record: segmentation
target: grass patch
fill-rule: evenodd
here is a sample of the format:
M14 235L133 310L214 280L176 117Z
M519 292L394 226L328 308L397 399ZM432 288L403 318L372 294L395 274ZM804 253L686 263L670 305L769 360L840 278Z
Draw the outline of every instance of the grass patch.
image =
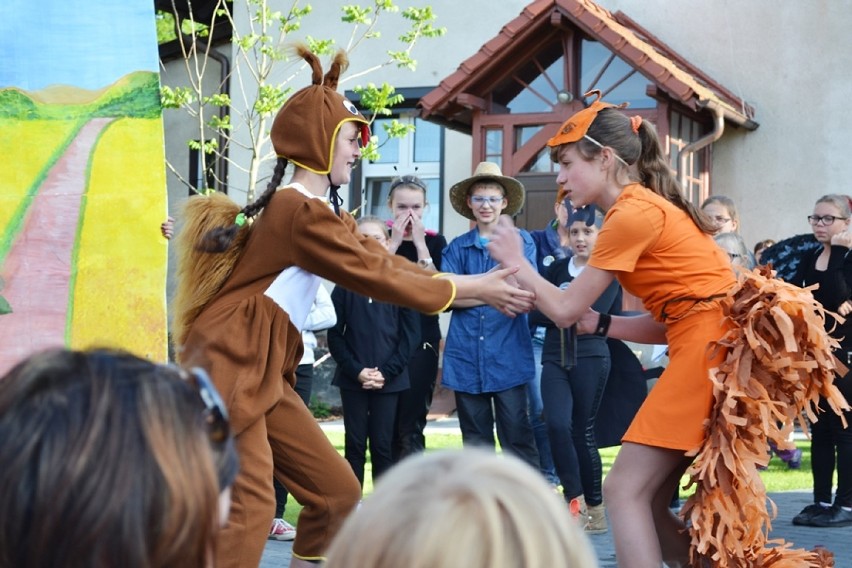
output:
M810 441L797 441L797 447L803 451L801 468L797 470L790 470L785 463L776 457L772 458L766 471L760 473L768 492L776 492L796 490L810 490L812 486ZM441 434L427 433L427 451L431 451L443 449L462 449L461 434ZM600 450L604 475L610 470L620 447L613 447ZM289 522L294 525L302 507L291 498L288 502L284 517ZM340 431L326 431L326 435L342 456L344 449L344 433ZM373 490L371 465L368 451L365 469L364 496L369 495ZM691 492L681 490L681 499L685 499ZM689 479L685 476L682 480L682 486Z

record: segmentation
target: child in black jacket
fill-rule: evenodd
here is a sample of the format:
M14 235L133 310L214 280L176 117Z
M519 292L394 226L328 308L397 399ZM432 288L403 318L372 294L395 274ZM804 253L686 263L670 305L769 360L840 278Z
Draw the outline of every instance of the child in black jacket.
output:
M338 286L331 293L338 323L327 332L329 349L338 366L332 383L340 388L343 408L345 435L345 456L363 488L367 443L369 439L373 482L393 465L392 446L399 393L409 388L408 363L416 348L420 338L420 321L418 312L398 306L375 301L371 298L357 294ZM388 242L387 229L381 219L365 217L358 221L359 229L363 234L377 239L386 247Z
M530 323L546 327L546 333L542 353L541 386L545 418L557 473L563 488L563 495L574 514L580 517L586 531L592 533L606 532L607 528L602 492L602 466L595 438L595 420L610 370L610 353L604 336L590 335L576 335L573 328L561 329L539 311L530 313ZM567 223L572 256L555 261L542 272L543 277L562 289L567 288L584 267L590 256L603 220L601 212L591 205L575 211L568 202L569 217ZM622 293L618 282L614 280L591 308L600 313L621 314Z

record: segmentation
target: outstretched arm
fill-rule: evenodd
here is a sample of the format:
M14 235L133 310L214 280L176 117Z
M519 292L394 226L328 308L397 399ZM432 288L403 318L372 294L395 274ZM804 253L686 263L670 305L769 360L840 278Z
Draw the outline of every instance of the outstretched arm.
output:
M510 221L501 218L500 225L494 232L488 246L492 256L504 266L518 269L514 275L521 287L534 292L536 307L553 321L558 327L567 328L577 322L614 279L612 273L589 266L573 281L569 289L561 290L540 276L535 268L524 256L520 236Z
M472 305L489 304L504 314L510 317L529 312L535 306L535 294L529 291L519 288L511 283L513 275L517 272L517 268L505 268L478 275L441 274L441 276L454 282L457 290L456 296L457 300L473 300Z

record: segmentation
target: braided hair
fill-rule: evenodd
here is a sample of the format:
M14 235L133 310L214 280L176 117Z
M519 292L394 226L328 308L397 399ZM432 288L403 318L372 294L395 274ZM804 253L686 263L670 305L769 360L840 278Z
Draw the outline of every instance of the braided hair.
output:
M234 223L226 227L217 227L207 232L202 238L197 247L200 251L215 253L225 252L232 244L237 234L246 224L263 210L277 190L284 176L288 162L285 158L279 157L270 180L264 192L253 202L244 206L236 217Z

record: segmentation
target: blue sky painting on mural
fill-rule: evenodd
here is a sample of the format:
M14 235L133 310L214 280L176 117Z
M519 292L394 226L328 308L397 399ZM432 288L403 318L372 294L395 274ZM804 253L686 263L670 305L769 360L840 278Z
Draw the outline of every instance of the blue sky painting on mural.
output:
M0 306L0 376L17 361L33 352L55 346L79 348L95 345L121 348L153 360L164 361L167 357L165 285L168 247L158 228L166 215L166 184L154 4L149 0L3 0L0 23L0 155L10 167L0 167L0 278L3 282Z
M152 22L153 3L122 0L4 0L0 29L0 87L16 87L28 91L36 91L52 85L68 85L91 90L103 89L133 71L158 71L157 49L139 48L145 45L156 46L156 29Z

